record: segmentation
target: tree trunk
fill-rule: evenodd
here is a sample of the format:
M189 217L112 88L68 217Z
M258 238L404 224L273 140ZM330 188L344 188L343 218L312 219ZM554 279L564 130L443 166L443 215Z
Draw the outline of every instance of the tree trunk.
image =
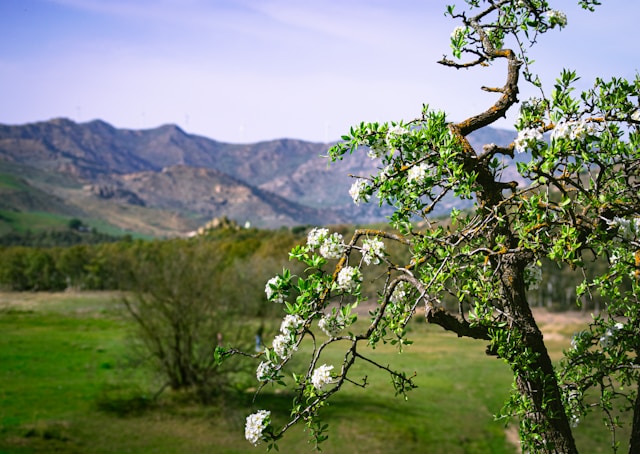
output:
M512 263L507 263L502 278L504 292L509 303L505 310L512 319L512 329L518 331L521 336L519 340L522 344L518 350L522 352L532 352L531 359L524 361L519 357L507 358L515 374L518 391L531 403L531 408L525 416L521 429L532 434L539 434L540 438L520 437L524 441L530 440L531 451L537 453L578 454L569 421L563 406L560 389L551 360L543 340L543 336L535 320L527 300L524 279L524 263L519 263L514 259Z
M552 453L573 454L578 452L573 437L569 422L564 410L557 380L554 373L552 364L542 340L542 334L531 334L525 343L540 356L530 364L531 371L515 370L518 391L532 403L533 408L527 415L526 425L531 428L540 427L536 432L542 434L544 438L534 443L535 452L546 453Z

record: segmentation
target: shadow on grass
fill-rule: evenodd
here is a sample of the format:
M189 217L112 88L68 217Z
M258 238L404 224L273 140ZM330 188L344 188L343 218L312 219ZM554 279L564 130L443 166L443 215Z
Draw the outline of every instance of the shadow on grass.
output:
M382 420L406 420L406 418L420 418L425 415L417 406L406 405L402 397L387 396L383 397L370 393L364 393L359 396L338 394L331 397L325 407L320 410L319 415L322 420L337 423L344 420L352 420L356 418L361 418L365 415L372 415ZM290 414L294 395L290 392L263 391L253 400L253 394L249 394L247 398L237 400L236 404L245 405L249 404L252 409L269 409L278 422L284 422L286 417Z
M384 452L407 453L424 452L425 446L429 446L428 452L439 453L498 453L513 452L513 447L506 442L503 424L492 421L490 415L486 415L486 423L478 423L478 413L426 401L418 395L409 395L409 402L400 396L394 396L392 390L388 395L372 392L331 396L327 406L320 410L319 416L323 423L329 423L327 452L341 452L344 447L357 448L359 452L377 453ZM250 407L252 412L258 409L270 409L272 420L278 428L287 422L293 398L292 394L272 392L261 393ZM306 423L300 421L296 430L300 432Z
M138 416L146 411L156 407L156 400L137 386L117 384L105 385L99 394L96 399L96 408L100 411L113 414L120 417L131 416Z

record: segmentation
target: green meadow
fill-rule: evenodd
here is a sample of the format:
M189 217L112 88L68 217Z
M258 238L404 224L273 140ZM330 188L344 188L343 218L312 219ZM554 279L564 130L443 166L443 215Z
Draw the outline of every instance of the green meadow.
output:
M285 422L292 397L280 387L267 387L254 399L254 388L241 388L220 401L203 406L188 395L166 391L155 397L162 384L133 353L135 345L130 335L130 323L124 316L116 293L32 293L0 293L0 453L245 453L266 452L265 444L254 447L244 439L244 421L247 415L261 408L271 410L273 421ZM432 326L426 326L418 315L411 325L412 344L401 354L391 345L382 345L368 353L379 363L394 365L410 374L416 372L418 388L410 392L407 400L395 396L387 373L365 364L359 364L358 375L367 378L368 388L346 385L320 414L330 424L328 441L321 446L325 453L518 453L516 425L506 426L492 417L501 408L512 384L508 368L501 360L485 356L485 343L459 338ZM568 346L570 337L584 322L583 317L543 317L543 326L555 358ZM610 435L596 413L581 423L576 435L582 453L609 452ZM280 453L312 452L312 448L302 426L293 428L278 445ZM321 361L338 365L340 352L332 349ZM290 367L303 367L304 357ZM627 434L621 431L618 438L624 442ZM244 382L258 384L250 376Z

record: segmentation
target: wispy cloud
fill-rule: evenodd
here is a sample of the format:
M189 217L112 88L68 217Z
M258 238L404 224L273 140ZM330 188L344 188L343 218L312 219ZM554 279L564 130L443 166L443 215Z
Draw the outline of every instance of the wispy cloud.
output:
M109 16L123 20L138 20L141 25L159 23L175 25L180 31L186 27L196 27L200 29L214 29L220 27L232 28L241 27L251 20L251 9L248 1L238 0L221 1L189 0L115 0L111 1L103 0L45 0L64 7L97 15Z

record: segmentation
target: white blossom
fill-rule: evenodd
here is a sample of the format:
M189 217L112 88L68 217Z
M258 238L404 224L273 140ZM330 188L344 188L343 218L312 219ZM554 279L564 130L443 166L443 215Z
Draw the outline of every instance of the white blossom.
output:
M573 389L575 390L571 390L567 398L567 402L570 412L570 422L572 427L574 428L578 426L580 422L580 405L581 393L577 390Z
M570 423L572 428L575 428L579 426L580 420L579 415L573 413L571 414Z
M386 146L391 152L402 147L403 137L411 132L410 130L400 125L397 125L390 128L387 133L386 138Z
M387 136L388 138L392 136L401 136L406 134L410 131L404 127L400 125L396 125L389 129Z
M640 121L640 109L636 109L631 115L631 119L635 121Z
M459 26L455 27L451 34L451 39L456 40L461 35L465 35L467 32L467 27L463 26Z
M551 134L552 140L565 139L570 138L571 128L571 122L562 121L557 123Z
M304 324L304 320L300 316L288 314L286 315L281 324L280 330L282 334L296 333L298 328Z
M320 246L319 251L320 255L328 259L337 259L341 257L345 250L346 246L343 242L343 238L341 234L334 232L333 234L329 235L325 238L323 242Z
M613 250L610 254L610 263L613 265L617 264L621 259L621 251L617 250Z
M537 142L543 140L543 133L542 129L538 128L525 128L518 132L518 136L514 142L514 146L516 151L521 153L532 147L530 147L531 141L535 141Z
M386 166L380 171L379 176L381 182L386 180L390 178L392 171L393 173L393 168L391 164Z
M574 122L573 126L571 129L570 139L575 140L583 140L589 135L594 135L597 131L596 123L592 122L583 120L582 121Z
M555 25L559 25L561 28L567 25L567 17L565 13L561 11L557 10L549 10L545 12L545 14L549 22L551 27L555 27Z
M330 259L340 258L346 248L343 242L343 237L338 233L329 234L329 230L325 228L315 228L310 231L307 237L307 244L309 248L314 249L319 248L319 253L324 257Z
M318 326L327 336L332 338L337 336L345 327L345 321L343 317L339 314L337 315L326 315L318 321Z
M618 229L618 234L625 240L630 241L634 239L636 235L640 234L640 217L635 217L630 219L624 218L616 217L608 224Z
M339 272L337 278L337 284L338 288L343 290L347 292L354 291L362 280L362 276L359 269L354 267L348 266L344 266Z
M623 323L618 322L611 327L606 330L604 334L599 340L603 348L607 348L613 345L616 333L624 327Z
M333 365L329 366L323 363L323 365L315 369L311 377L311 381L314 387L319 390L321 389L332 381L331 375L331 371L334 367Z
M588 333L585 331L579 331L572 336L571 343L571 350L576 350L580 347L583 342L583 338L588 337L589 337Z
M612 336L613 338L613 333L609 328L605 333L599 340L602 347L606 348L610 347L613 343Z
M314 228L308 233L307 240L307 244L310 248L314 249L319 247L324 241L329 234L329 230L325 228Z
M246 419L245 432L245 438L250 442L256 446L259 442L263 432L269 424L270 420L270 411L264 410L259 410L258 412L248 416Z
M377 238L373 238L371 239L367 238L363 240L361 251L363 256L364 262L368 265L372 264L376 265L380 263L382 257L384 257L384 252L385 246L384 242Z
M285 359L289 357L291 353L297 349L293 343L290 335L280 334L274 338L272 345L273 350L280 358Z
M401 304L405 302L411 290L411 286L407 281L403 281L398 283L395 287L393 292L389 300L394 304Z
M369 146L369 149L367 153L370 158L373 159L381 158L385 153L387 150L386 146L385 146L380 143L376 143L374 144Z
M283 293L276 288L275 290L273 287L278 287L281 283L281 278L277 276L268 280L265 288L265 292L268 300L277 303L284 303L284 297Z
M269 376L275 371L275 366L272 362L268 361L263 361L258 365L256 372L256 376L259 381L265 381L269 380Z
M578 343L578 337L577 335L573 335L571 339L571 350L575 350L577 349L579 344Z
M407 178L408 182L413 183L420 183L425 179L429 172L430 166L426 163L423 162L418 165L412 167L408 170L407 174Z
M579 120L575 121L560 121L555 127L551 134L552 140L564 139L577 140L584 140L589 135L595 135L599 134L601 129L598 123L586 120Z
M367 202L369 196L366 192L368 188L367 181L364 179L357 179L352 185L349 191L349 193L353 200L356 205L359 205L360 202Z

